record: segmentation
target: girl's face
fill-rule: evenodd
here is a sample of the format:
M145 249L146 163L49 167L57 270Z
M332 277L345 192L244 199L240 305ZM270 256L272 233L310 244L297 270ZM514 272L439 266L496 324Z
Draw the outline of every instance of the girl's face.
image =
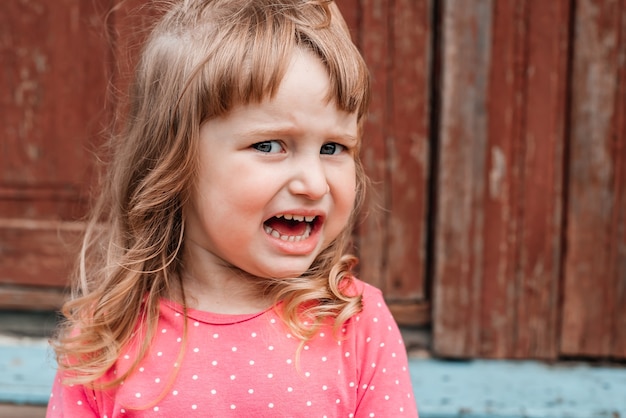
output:
M236 106L226 115L208 120L201 126L198 181L185 212L186 248L197 275L198 261L207 273L232 265L255 276L281 278L300 276L308 269L316 257L346 226L354 205L356 180L354 155L357 151L357 115L339 110L333 101L327 101L330 84L327 72L320 60L310 52L298 51L294 56L275 96L260 103Z

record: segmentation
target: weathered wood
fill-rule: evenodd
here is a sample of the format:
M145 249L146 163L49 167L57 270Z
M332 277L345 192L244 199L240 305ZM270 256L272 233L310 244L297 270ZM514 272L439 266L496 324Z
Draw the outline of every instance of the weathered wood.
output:
M0 103L0 135L3 139L3 151L0 155L0 186L25 190L56 189L72 194L71 200L79 200L86 191L93 161L90 154L101 130L105 87L107 82L107 74L102 62L106 54L106 44L101 36L102 27L98 9L106 0L84 2L79 0L61 0L53 3L34 0L26 2L8 0L3 3L0 18L0 58L4 69L0 74L0 91L5 92ZM70 207L55 205L48 208L52 213L37 207L38 202L5 196L1 198L15 201L23 216L46 217L69 219L75 215ZM3 217L8 209L3 205Z
M108 49L103 33L102 11L109 6L109 0L60 0L53 3L42 0L21 1L9 0L3 2L0 17L0 58L4 69L0 74L0 129L2 140L0 161L0 284L51 286L66 286L70 259L57 235L56 224L63 230L66 224L46 220L68 221L82 217L86 211L86 202L93 176L94 158L92 153L102 139L100 132L106 122L104 100L108 77L105 61ZM33 299L33 307L37 308L37 301Z
M18 287L3 285L0 288L0 308L14 310L29 310L52 311L58 311L62 306L67 296L65 290L58 288L46 288L38 286L30 286L32 287L22 286Z
M564 295L561 347L562 354L578 356L608 356L626 358L626 112L626 0L580 0L577 4L575 20L574 55L572 83L571 130L567 218L567 252L565 260Z
M387 206L389 210L387 222L387 264L385 294L390 299L425 300L426 223L428 200L428 183L430 163L429 146L430 123L429 119L431 35L431 1L402 0L391 3L392 7L390 14L391 21L390 48L391 59L388 116L386 130L388 199Z
M563 152L568 49L569 1L563 0L550 2L526 1L466 2L464 8L448 2L444 12L444 81L441 138L441 153L437 234L435 301L435 348L438 353L446 356L517 357L555 358L557 354L558 287L560 274Z
M431 322L431 304L428 302L416 302L400 303L391 301L388 304L390 310L397 323L402 326L428 326Z
M80 235L83 230L83 225L79 223L50 221L39 221L20 219L12 219L0 218L0 284L17 285L27 285L47 287L63 287L67 285L69 277L80 242Z
M361 260L360 274L363 279L383 289L389 299L417 302L425 299L425 282L427 187L429 165L429 94L431 43L430 33L432 3L407 1L391 2L361 1L358 13L352 12L348 14L350 21L360 23L358 41L373 78L371 107L365 127L362 157L367 173L373 181L369 202L370 209L368 215L358 229L358 243Z
M364 280L382 289L385 287L387 261L387 198L388 189L386 160L387 156L386 143L386 130L389 115L387 111L389 102L388 89L390 81L389 66L389 39L388 35L390 22L388 2L383 2L376 0L361 0L361 25L359 29L359 39L363 54L372 75L372 99L364 133L361 155L366 172L372 180L371 192L368 196L369 211L364 221L358 228L358 249L361 260L360 275Z
M486 95L491 41L490 28L491 24L492 1L468 1L458 2L444 1L442 5L442 35L445 42L442 46L442 78L439 157L435 254L434 301L434 348L436 353L448 356L468 357L478 355L481 293L483 238L479 232L483 229L483 211L482 206L485 190L485 161L487 128L486 109Z

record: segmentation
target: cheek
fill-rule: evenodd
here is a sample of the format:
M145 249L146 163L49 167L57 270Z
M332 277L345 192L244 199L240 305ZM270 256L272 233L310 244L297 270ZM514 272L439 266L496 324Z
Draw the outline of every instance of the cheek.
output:
M351 214L354 207L356 196L356 172L353 166L342 171L342 173L338 176L336 181L331 186L334 190L334 200L339 217L341 218L343 223L347 222Z

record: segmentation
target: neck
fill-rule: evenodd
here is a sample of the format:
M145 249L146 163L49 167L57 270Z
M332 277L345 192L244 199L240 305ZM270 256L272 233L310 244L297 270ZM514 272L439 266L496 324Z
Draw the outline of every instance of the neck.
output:
M182 274L182 281L186 303L189 308L221 314L246 314L255 313L266 309L272 305L271 299L261 291L258 285L259 278L254 277L234 267L223 260L217 258L202 248L191 243L186 246L184 261L184 270Z

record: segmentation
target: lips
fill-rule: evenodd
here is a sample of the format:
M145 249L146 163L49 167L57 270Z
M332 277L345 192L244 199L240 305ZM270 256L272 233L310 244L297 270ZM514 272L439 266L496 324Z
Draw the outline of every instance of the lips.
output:
M321 221L320 216L310 215L300 215L286 213L279 214L269 219L264 222L264 229L267 234L282 241L293 242L299 242L305 240L310 237L311 233Z

